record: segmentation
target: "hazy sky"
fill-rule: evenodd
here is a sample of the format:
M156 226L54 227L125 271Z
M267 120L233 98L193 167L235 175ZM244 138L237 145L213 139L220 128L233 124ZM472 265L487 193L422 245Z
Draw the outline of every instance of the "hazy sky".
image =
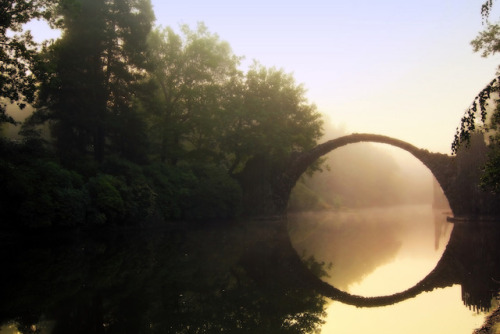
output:
M384 134L405 140L417 146L445 153L450 153L450 144L461 117L476 95L495 75L498 58L485 59L472 52L470 42L482 28L481 23L480 8L484 0L421 0L417 1L393 0L321 1L317 0L293 1L256 0L244 2L224 0L190 0L176 1L152 0L158 25L171 26L177 31L180 24L187 23L194 29L197 22L203 21L212 33L216 33L231 45L236 55L245 57L243 69L255 59L267 67L274 66L293 73L298 83L304 84L308 91L308 98L337 125L345 125L347 132L363 132Z
M296 80L307 88L310 101L316 103L320 111L330 116L334 124L344 124L348 132L366 132L390 135L427 149L449 153L455 130L463 113L475 96L495 75L498 58L485 59L473 53L469 43L482 28L480 10L483 0L425 0L413 1L399 0L317 1L290 1L257 0L242 2L231 0L192 0L174 1L152 0L158 24L177 28L179 24L186 23L194 28L198 21L203 21L211 31L230 43L236 55L245 56L244 66L256 59L266 66L275 66L294 73Z

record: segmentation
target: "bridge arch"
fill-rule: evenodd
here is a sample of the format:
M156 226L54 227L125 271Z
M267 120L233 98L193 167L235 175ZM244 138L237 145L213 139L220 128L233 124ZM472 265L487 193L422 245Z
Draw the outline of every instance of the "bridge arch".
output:
M275 205L281 213L285 213L291 191L302 174L317 160L324 155L336 149L350 144L364 142L370 142L387 144L404 150L408 152L423 163L431 172L436 179L448 200L451 210L455 213L457 204L454 201L453 193L451 188L456 169L455 158L445 154L428 152L428 150L420 149L413 145L398 139L376 134L362 134L356 133L327 141L306 152L295 154L291 158L287 168L282 175L278 178L273 186L273 193Z

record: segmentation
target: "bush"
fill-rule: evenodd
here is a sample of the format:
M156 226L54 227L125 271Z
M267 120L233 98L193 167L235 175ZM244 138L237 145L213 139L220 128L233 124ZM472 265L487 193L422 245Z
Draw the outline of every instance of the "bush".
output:
M241 189L237 181L230 177L225 170L212 165L196 165L198 166L191 166L197 182L190 191L189 202L189 206L185 208L185 218L199 220L203 219L220 219L233 218L238 215L240 207L242 194Z
M152 185L154 183L144 175L144 168L125 159L115 156L110 156L104 162L100 170L107 174L114 175L120 182L116 184L118 190L123 201L124 208L122 220L122 224L142 224L151 217L156 214L156 194Z
M152 185L156 196L156 209L160 212L162 217L167 220L171 219L176 220L184 218L184 209L189 206L190 196L192 189L196 183L196 178L189 169L173 166L169 166L162 164L156 164L147 167L144 172L146 176Z
M99 167L101 172L85 180L83 176L73 171L64 168L43 152L32 153L33 147L0 140L0 183L2 187L0 194L0 216L1 228L18 229L52 227L69 227L103 225L142 225L146 222L154 220L196 220L233 218L238 215L242 195L239 184L223 169L213 165L189 165L171 166L160 164L140 166L118 157L110 157Z
M91 208L89 214L89 224L115 224L119 222L119 220L125 216L125 209L124 202L119 190L116 188L124 187L121 181L111 175L105 174L101 174L97 176L90 178L88 184L88 189L91 201Z
M18 154L17 159L12 159L8 161L0 159L0 181L3 187L0 197L0 215L3 227L12 228L37 228L53 226L57 227L82 225L85 221L86 207L88 203L88 195L84 187L81 176L74 172L66 170L55 162L43 159L23 159L23 154L21 148L15 152Z
M232 218L238 215L241 198L241 190L238 183L228 175L226 171L215 166L197 165L190 165L170 166L157 164L145 169L146 176L150 179L155 191L157 207L166 219L183 219L192 220Z

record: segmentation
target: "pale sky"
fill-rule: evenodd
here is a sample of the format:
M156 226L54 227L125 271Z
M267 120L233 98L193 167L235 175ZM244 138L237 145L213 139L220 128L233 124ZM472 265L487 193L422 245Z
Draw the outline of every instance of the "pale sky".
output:
M244 2L224 0L192 0L174 1L152 0L158 24L175 28L184 23L194 28L198 21L203 21L212 33L216 33L231 45L236 55L245 56L245 66L254 59L266 66L274 66L293 73L296 80L307 88L309 100L317 105L319 110L330 117L334 124L345 125L347 132L377 133L392 136L429 150L450 153L450 144L463 113L478 92L493 79L500 58L485 59L474 53L469 43L482 28L480 10L483 0L421 0L417 1L393 0L321 1L317 0L295 1L256 0Z
M321 1L317 0L295 1L256 0L245 2L222 0L190 0L176 1L152 0L158 25L169 26L178 32L179 24L188 24L194 29L198 22L204 22L210 31L229 43L236 55L246 57L242 64L242 70L255 59L267 67L277 67L294 74L297 83L302 83L308 91L307 98L336 125L343 125L348 133L359 132L383 134L407 141L419 147L437 152L450 153L450 144L461 117L478 92L493 79L500 59L496 56L486 60L473 52L470 42L482 28L480 10L483 0L421 0L417 1L393 0ZM499 17L495 11L491 19Z

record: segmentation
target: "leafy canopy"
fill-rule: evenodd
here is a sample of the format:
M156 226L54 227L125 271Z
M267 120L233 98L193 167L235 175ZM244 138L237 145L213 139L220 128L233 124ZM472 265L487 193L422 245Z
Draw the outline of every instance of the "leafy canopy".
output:
M481 179L483 187L496 192L500 191L500 131L500 99L497 97L500 92L500 65L497 75L475 98L472 104L466 111L461 120L460 125L457 129L452 145L452 151L455 155L463 145L468 146L474 133L478 131L486 134L489 144L490 149L488 161L484 167L484 173ZM471 42L474 52L481 52L482 57L488 57L497 54L500 50L500 26L499 22L493 23L489 21L491 11L493 4L493 0L488 0L481 6L481 14L486 28Z
M144 124L134 105L139 83L144 77L146 66L146 38L150 31L154 17L149 0L86 0L75 2L73 6L59 5L58 10L64 19L61 25L63 32L62 38L44 50L38 70L42 81L40 87L37 104L38 109L32 121L37 122L51 121L52 132L59 155L63 162L70 163L87 155L93 156L94 160L101 162L108 153L115 152L133 161L143 160L144 150Z
M17 1L7 0L0 0L0 124L4 122L15 123L13 118L6 114L6 106L11 103L15 103L22 109L28 104L34 101L36 90L36 77L33 72L33 67L36 60L38 46L33 39L30 31L23 32L23 25L34 19L44 19L53 21L52 11L57 0L34 0L30 1L24 0Z

